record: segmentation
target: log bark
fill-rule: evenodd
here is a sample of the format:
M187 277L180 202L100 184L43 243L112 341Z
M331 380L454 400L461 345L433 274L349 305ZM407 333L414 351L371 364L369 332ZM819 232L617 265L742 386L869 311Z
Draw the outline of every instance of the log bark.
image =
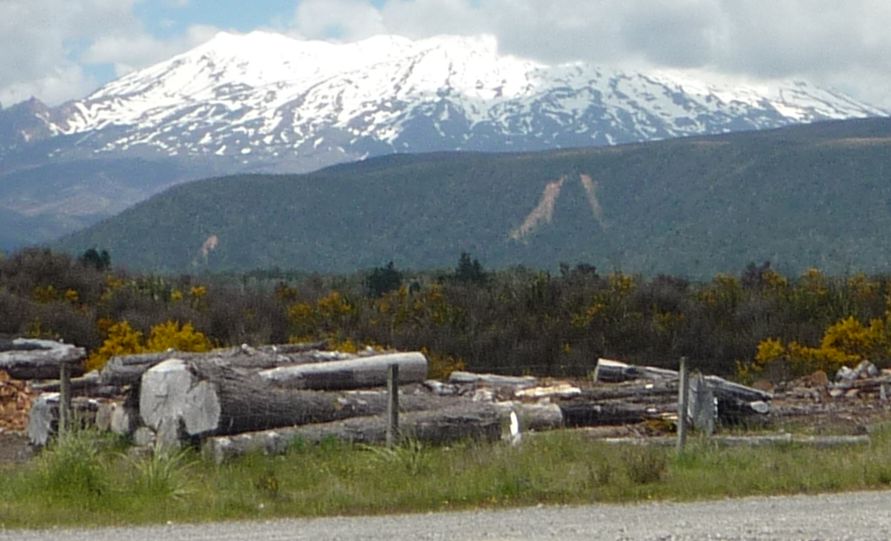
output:
M83 362L86 357L85 349L49 340L25 339L16 339L4 345L4 351L0 351L0 370L4 370L14 379L22 380L43 379L58 379L61 363L68 363L71 367L71 374L77 376L83 374Z
M203 452L218 463L249 453L284 454L298 440L307 443L317 443L332 438L350 443L373 444L383 443L386 436L386 418L382 415L368 417L354 418L328 423L316 424L208 438L203 444ZM432 444L446 444L463 440L495 441L501 438L502 422L496 409L489 405L467 403L434 411L411 412L400 417L400 425L403 436L420 442Z
M278 387L296 389L338 390L377 387L387 384L387 368L393 363L399 367L399 384L420 383L426 379L428 365L426 357L421 352L407 352L380 355L321 363L302 364L275 368L262 371L258 374L262 379Z
M673 370L646 366L637 366L607 359L599 358L594 373L594 382L620 382L639 379L677 379L678 375L677 371Z
M139 395L139 412L144 424L160 433L164 423L182 426L185 436L223 435L303 424L329 422L354 417L382 414L385 410L387 401L386 393L378 391L325 392L321 391L284 389L271 386L255 372L234 368L223 362L203 359L199 362L169 359L148 370L142 378ZM402 412L437 408L454 401L426 394L405 394L400 399Z

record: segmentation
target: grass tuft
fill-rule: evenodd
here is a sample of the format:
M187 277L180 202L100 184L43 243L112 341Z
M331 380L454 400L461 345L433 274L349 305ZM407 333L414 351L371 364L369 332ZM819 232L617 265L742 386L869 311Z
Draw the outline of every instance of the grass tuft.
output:
M184 500L191 492L190 488L191 478L190 470L194 464L195 460L190 450L171 450L157 444L149 455L135 458L125 455L125 460L128 464L131 474L131 485L133 494L143 497L158 500L171 499Z

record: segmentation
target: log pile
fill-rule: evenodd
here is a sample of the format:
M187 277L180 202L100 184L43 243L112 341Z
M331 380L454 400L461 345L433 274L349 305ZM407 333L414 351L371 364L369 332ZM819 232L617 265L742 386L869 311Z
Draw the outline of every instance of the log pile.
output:
M255 347L244 346L199 354L172 351L115 357L100 371L72 379L71 387L78 396L73 403L75 421L130 437L134 443L159 446L202 445L210 455L222 459L250 451L279 452L297 437L310 442L332 437L354 442L375 443L385 438L388 395L381 387L386 384L388 367L398 366L401 435L432 443L445 443L465 438L499 439L503 420L510 413L486 401L474 401L472 395L441 396L421 384L427 377L427 358L418 352L352 354L296 345ZM32 445L44 446L58 429L60 412L59 383L51 381L35 384L43 392L31 412L28 430ZM531 427L559 425L559 410L517 404L515 409L524 411Z
M865 360L852 369L846 366L838 370L834 383L828 386L830 398L852 398L864 395L872 395L884 401L891 399L891 372L879 370L874 364Z
M677 417L678 373L674 370L652 367L630 365L613 360L599 359L593 375L594 387L585 390L579 395L561 402L565 423L569 426L589 426L629 424L648 421L669 420ZM735 423L747 418L765 415L770 409L771 393L734 383L715 376L696 375L691 381L687 415L693 426L710 434L716 422Z
M861 434L872 424L887 422L891 415L891 370L878 368L869 361L863 361L854 367L842 367L832 378L821 370L793 380L778 383L774 388L776 396L771 414L772 420L781 423L789 419L795 419L795 423L806 423L810 426L829 429L835 432Z
M83 374L83 362L86 357L85 349L50 340L45 340L18 338L13 340L0 340L0 430L23 431L27 425L32 404L37 390L28 385L28 380L59 378L60 368L63 362L70 367L72 374Z
M671 370L636 366L602 359L598 361L593 386L533 377L453 372L446 382L427 380L427 359L419 352L365 352L354 354L324 350L324 343L256 347L246 345L199 354L172 351L115 357L100 371L72 378L74 421L121 434L141 445L175 446L186 445L201 446L207 454L220 461L249 452L280 453L290 447L296 438L309 443L334 438L356 443L378 443L386 440L388 394L384 388L389 367L398 366L400 429L403 436L438 445L466 438L497 440L508 424L519 425L520 432L575 427L617 426L677 419L678 374ZM739 417L764 414L772 395L711 376L698 376L691 387L691 409L688 414L700 428ZM28 432L33 445L44 446L59 428L59 384L51 380L33 384L42 393L30 413ZM65 356L41 344L33 345L38 358L58 360ZM21 351L15 361L21 365Z

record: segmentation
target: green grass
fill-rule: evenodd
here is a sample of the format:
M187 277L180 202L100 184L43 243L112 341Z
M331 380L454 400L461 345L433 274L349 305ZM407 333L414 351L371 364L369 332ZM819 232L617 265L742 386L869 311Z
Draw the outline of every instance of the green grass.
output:
M114 442L89 435L75 436L47 451L31 464L14 470L0 470L0 528L198 521L281 517L440 511L470 508L654 500L683 500L780 494L891 488L891 429L877 431L870 446L819 449L790 445L768 448L722 448L696 440L680 458L669 448L609 445L591 441L578 434L556 432L529 439L519 446L468 443L442 448L427 447L413 441L393 450L328 442L321 445L294 445L287 455L277 457L251 456L217 466L190 452L128 458Z

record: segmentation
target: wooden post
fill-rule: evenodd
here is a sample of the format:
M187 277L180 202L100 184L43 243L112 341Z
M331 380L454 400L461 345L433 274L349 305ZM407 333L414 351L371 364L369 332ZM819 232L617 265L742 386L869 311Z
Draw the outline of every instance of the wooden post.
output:
M60 366L59 423L59 435L63 437L72 426L71 411L71 369L70 364L63 361Z
M386 442L387 446L391 447L395 445L397 441L399 433L399 410L398 389L399 367L396 363L388 366L387 377L387 388L388 392L387 413Z
M676 449L678 454L682 453L684 449L686 441L689 382L688 370L686 362L686 357L681 357L679 371L678 402L677 408L678 412L677 433L677 442Z

